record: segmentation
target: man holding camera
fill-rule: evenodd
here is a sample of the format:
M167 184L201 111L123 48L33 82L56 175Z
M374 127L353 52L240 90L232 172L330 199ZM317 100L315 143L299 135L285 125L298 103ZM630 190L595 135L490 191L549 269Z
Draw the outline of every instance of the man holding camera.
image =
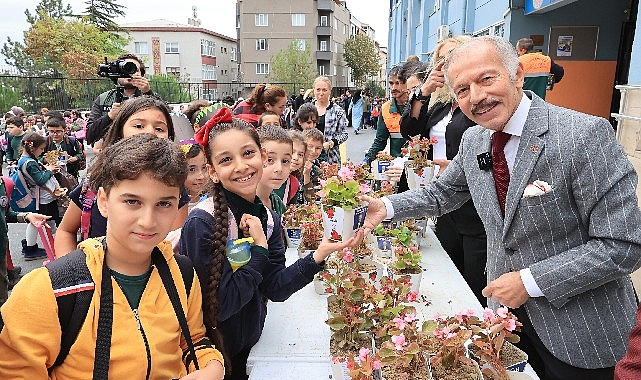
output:
M99 140L103 138L112 122L114 118L118 115L122 101L144 95L158 97L160 97L151 91L148 80L144 77L145 73L145 68L144 64L137 56L128 53L120 55L114 63L105 65L106 69L101 65L99 74L102 76L108 76L116 83L117 87L113 89L100 94L93 103L87 123L87 130L86 135L87 143L92 145ZM133 63L137 69L132 75L126 72L120 68L128 68L128 62ZM104 71L110 71L105 74Z

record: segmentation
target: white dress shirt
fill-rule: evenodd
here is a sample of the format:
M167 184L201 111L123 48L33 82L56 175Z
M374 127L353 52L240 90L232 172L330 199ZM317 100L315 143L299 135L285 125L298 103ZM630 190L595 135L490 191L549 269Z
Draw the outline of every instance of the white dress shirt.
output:
M517 109L502 131L512 135L504 147L504 152L510 174L514 166L521 135L523 130L532 101L523 93L521 101ZM541 289L536 283L529 268L525 268L519 271L519 272L525 288L530 297L538 297L543 296ZM385 205L387 213L387 219L393 218L394 212L391 202L385 197L382 198Z

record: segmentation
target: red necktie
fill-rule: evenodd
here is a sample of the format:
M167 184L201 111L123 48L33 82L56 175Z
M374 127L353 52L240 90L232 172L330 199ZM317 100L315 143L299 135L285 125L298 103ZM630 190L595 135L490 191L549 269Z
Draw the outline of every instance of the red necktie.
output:
M505 202L510 179L508 166L504 152L504 148L511 135L505 132L499 131L492 134L492 159L493 173L498 199L503 217L505 214Z

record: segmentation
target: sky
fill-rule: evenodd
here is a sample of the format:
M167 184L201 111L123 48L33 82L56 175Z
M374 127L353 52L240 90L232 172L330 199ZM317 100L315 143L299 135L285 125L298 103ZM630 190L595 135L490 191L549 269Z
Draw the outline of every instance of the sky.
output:
M235 38L235 10L236 0L191 0L184 2L173 0L156 0L152 2L145 0L136 0L130 1L118 0L118 3L127 6L125 18L116 19L117 24L163 19L186 24L188 19L192 14L192 6L197 6L198 16L202 22L201 26L206 29ZM376 34L376 40L383 46L387 46L389 5L389 0L347 0L347 7L358 20L373 27ZM5 1L0 12L0 44L4 43L9 36L13 40L23 40L23 32L27 30L29 25L24 14L25 9L30 9L32 14L40 0L13 1ZM83 0L63 0L63 4L70 4L75 12L82 12L86 7ZM4 64L4 59L1 60L0 67ZM263 0L267 1L281 1L279 0Z

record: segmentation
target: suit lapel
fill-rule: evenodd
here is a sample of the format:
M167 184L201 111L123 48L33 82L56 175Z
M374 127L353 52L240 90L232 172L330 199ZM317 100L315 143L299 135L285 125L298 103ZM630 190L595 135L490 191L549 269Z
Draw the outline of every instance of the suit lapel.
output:
M474 165L475 179L475 185L479 187L481 196L482 197L479 201L478 209L487 209L487 214L491 217L495 219L497 223L502 223L503 219L501 213L492 170L481 170L478 166ZM490 130L484 128L480 134L480 140L478 144L476 144L476 150L473 157L475 161L478 155L490 152L491 155L491 135Z
M503 234L504 238L509 228L525 188L527 186L533 170L545 146L545 141L541 136L548 131L547 107L543 101L534 96L521 137L513 169L510 173L510 181L506 198L505 214Z

